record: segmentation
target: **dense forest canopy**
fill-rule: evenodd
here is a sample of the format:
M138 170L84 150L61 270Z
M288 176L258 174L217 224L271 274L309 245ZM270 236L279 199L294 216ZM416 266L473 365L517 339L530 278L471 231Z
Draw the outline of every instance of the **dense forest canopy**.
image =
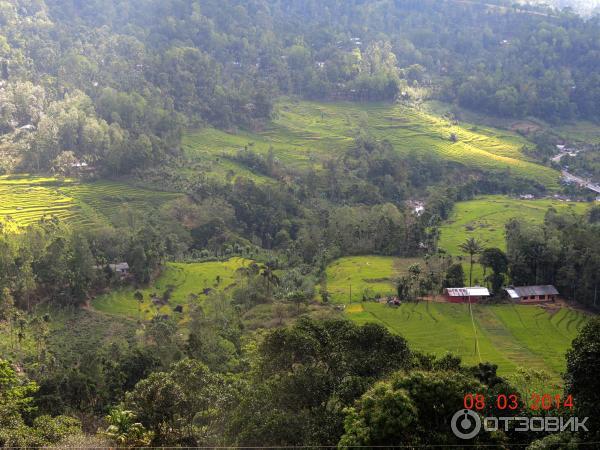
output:
M205 122L221 127L253 127L270 116L274 98L282 94L295 94L307 98L372 101L428 95L487 113L510 117L534 115L552 122L579 117L597 120L600 114L599 18L586 20L572 13L547 10L535 13L500 2L493 4L434 0L362 1L185 1L120 1L4 0L0 2L1 126L5 171L19 162L27 170L47 170L57 163L56 156L68 151L66 158L102 160L106 171L114 174L157 163L178 154L182 127Z

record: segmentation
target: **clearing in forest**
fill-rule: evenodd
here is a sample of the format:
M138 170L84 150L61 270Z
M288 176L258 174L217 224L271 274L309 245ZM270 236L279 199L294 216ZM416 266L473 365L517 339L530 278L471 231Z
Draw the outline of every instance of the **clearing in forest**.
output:
M374 256L340 258L327 267L327 289L332 295L333 303L346 303L345 316L358 323L376 322L403 336L414 349L440 356L448 352L458 355L468 364L475 364L479 362L475 347L474 333L467 305L429 302L406 303L397 308L370 301L362 301L362 291L367 290L384 295L392 295L395 291L393 280L406 271L411 264L419 263L419 260ZM536 306L504 304L500 305L474 305L474 316L482 359L499 365L500 373L507 375L513 373L517 367L542 369L551 373L556 380L565 368L565 353L575 336L588 319L585 314L567 308L551 310ZM349 284L352 283L353 300L350 304Z
M223 262L218 261L194 263L168 263L160 277L149 286L138 291L142 294L142 300L138 301L135 296L136 289L129 287L114 291L96 298L92 303L94 309L109 314L128 317L134 319L150 319L156 315L171 315L176 314L175 308L181 307L181 317L188 313L191 304L200 304L211 292L219 292L232 287L240 278L240 274L236 271L251 264L253 260L235 257Z
M506 246L505 237L505 225L510 219L517 218L536 224L543 223L545 215L550 208L554 208L560 213L572 212L576 214L583 214L589 207L590 203L574 202L567 202L551 199L544 199L526 200L496 195L478 197L473 200L456 203L450 217L441 228L439 247L445 250L452 255L461 255L459 245L471 236L477 239L486 247L495 247L505 250Z
M330 294L333 302L340 303L360 302L364 296L368 298L389 296L396 294L396 280L408 271L408 267L412 264L419 264L423 267L422 260L418 258L397 258L382 256L355 256L340 258L329 265L326 270L327 280L327 290Z

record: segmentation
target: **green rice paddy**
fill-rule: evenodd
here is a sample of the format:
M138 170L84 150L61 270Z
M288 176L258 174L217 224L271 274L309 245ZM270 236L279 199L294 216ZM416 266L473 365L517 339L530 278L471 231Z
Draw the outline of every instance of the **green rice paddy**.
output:
M383 297L396 294L395 280L407 272L408 267L412 264L421 263L423 268L422 259L405 259L380 256L356 256L340 258L329 265L326 270L327 280L327 289L334 303L348 303L352 301L356 302L362 299L363 294L367 291L373 294L378 294Z
M322 161L340 154L349 148L360 127L364 127L379 139L387 139L399 153L407 154L411 152L433 154L445 159L485 171L509 171L514 174L540 182L550 188L557 188L559 178L558 172L530 161L522 152L522 147L528 142L516 134L492 128L457 125L443 118L418 109L401 105L373 104L294 102L288 100L277 104L272 122L262 131L254 133L246 132L226 132L208 128L187 135L184 141L184 151L191 160L203 165L222 177L228 172L247 171L228 159L240 149L247 148L265 156L271 146L278 160L290 167L305 168ZM251 174L259 179L265 179L261 175ZM451 135L456 135L456 143L451 140Z
M60 186L71 184L68 180L60 183L57 179L37 177L33 178L27 177L11 177L1 176L0 181L0 224L10 231L15 231L20 227L29 225L38 221L44 216L54 216L64 220L70 220L76 215L74 199L64 194L59 191Z
M557 378L565 368L565 354L575 336L588 319L585 314L566 308L551 311L535 306L513 305L474 305L474 317L482 360L498 364L500 373L507 375L513 373L517 367L543 369ZM398 309L381 304L367 302L347 309L347 316L357 323L376 322L405 337L412 348L439 356L449 352L460 356L466 364L477 364L479 359L475 346L475 337L467 305L424 302L417 304L403 304Z

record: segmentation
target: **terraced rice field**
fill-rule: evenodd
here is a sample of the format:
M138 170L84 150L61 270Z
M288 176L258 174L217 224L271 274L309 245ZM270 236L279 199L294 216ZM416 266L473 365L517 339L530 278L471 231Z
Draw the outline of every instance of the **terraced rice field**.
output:
M72 183L67 180L62 183L52 178L8 177L3 175L0 179L0 222L10 231L15 231L20 227L26 226L36 222L45 216L54 216L64 220L70 220L76 215L75 200L59 191L60 186Z
M122 183L108 182L81 183L67 179L21 176L1 176L0 181L0 222L8 232L16 232L21 228L37 222L44 217L56 217L69 223L84 225L119 221L124 208L128 206L138 211L146 212L158 208L165 203L178 197L179 194L157 192L133 187Z
M132 211L144 213L156 210L169 201L179 198L181 194L144 189L124 184L107 181L98 181L98 182L67 185L60 191L74 198L81 211L88 212L88 217L94 214L100 216L101 220L117 223L123 219L124 211L128 209Z
M399 105L380 104L360 105L349 103L284 102L277 103L273 120L264 131L257 133L240 132L228 133L209 128L188 135L184 140L184 150L190 159L223 176L227 171L248 170L226 159L245 146L265 156L272 146L278 160L291 167L305 168L314 164L317 170L320 162L341 153L351 145L359 127L367 128L376 138L389 140L398 152L406 154L412 152L434 154L442 158L485 171L509 171L514 174L543 183L550 188L558 187L559 174L555 170L530 162L520 149L528 142L516 134L492 128L456 125L445 119L417 109ZM454 133L458 141L453 142L450 138ZM260 175L252 174L260 179Z
M459 245L469 237L473 237L481 241L485 247L496 247L506 249L505 234L505 224L515 217L531 223L542 224L548 209L553 208L560 212L571 212L575 214L583 214L591 205L587 203L577 202L566 202L550 199L524 200L502 196L482 196L473 200L456 203L452 215L441 228L441 237L438 245L452 255L461 255Z
M243 258L235 257L223 262L183 263L168 263L162 275L150 286L139 291L143 294L143 302L138 302L134 296L136 290L132 288L126 288L98 297L92 302L92 306L99 311L113 315L122 316L134 319L140 318L149 319L158 314L170 315L174 313L174 308L180 304L183 308L183 314L188 313L190 304L202 302L206 297L208 291L222 291L231 287L238 281L239 277L235 270L249 265L253 261ZM162 299L166 291L170 292L168 302L155 302L153 298Z
M565 368L565 354L575 336L588 319L583 313L564 308L551 312L536 306L508 305L474 305L474 316L482 360L498 364L500 373L507 375L514 373L517 367L542 369L552 374L556 381ZM347 317L358 323L378 322L407 339L412 348L428 353L440 355L450 352L460 356L466 364L475 364L479 362L475 347L474 333L467 305L422 302L418 304L405 304L397 308L370 302L346 308Z

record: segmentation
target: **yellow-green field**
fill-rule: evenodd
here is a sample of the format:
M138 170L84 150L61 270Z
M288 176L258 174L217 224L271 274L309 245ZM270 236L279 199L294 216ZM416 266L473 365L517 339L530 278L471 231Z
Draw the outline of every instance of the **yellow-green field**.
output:
M37 177L33 178L27 177L11 177L1 176L0 181L0 223L10 231L15 231L20 227L29 225L38 221L45 215L52 215L64 220L71 220L76 215L74 199L60 192L60 187L72 184L67 180L61 183L57 179Z
M87 225L94 223L112 222L119 219L123 209L128 206L139 212L153 210L167 202L179 197L179 194L160 192L137 188L126 184L106 181L87 183L66 179L23 176L1 176L0 181L0 224L4 225L5 229L12 232L38 221L43 217L56 217L69 223Z
M304 167L342 153L350 146L359 128L366 127L376 138L389 140L397 151L404 154L412 152L433 154L445 159L461 163L468 167L489 171L509 170L514 174L540 182L550 188L557 188L559 178L558 172L531 162L520 150L528 142L516 134L492 128L456 125L445 119L418 109L400 105L374 104L295 102L282 100L276 105L274 118L264 131L256 133L241 132L229 133L208 128L187 135L184 140L184 152L192 160L219 175L226 176L227 172L247 171L227 158L246 146L256 152L265 155L272 146L276 157L285 164L292 167ZM457 135L457 142L451 142L451 134ZM257 174L251 175L260 179L265 178Z
M383 296L395 295L395 280L407 272L408 266L418 263L423 266L422 260L417 258L413 259L405 259L381 256L356 256L340 258L329 265L326 270L327 280L327 289L331 296L333 302L340 303L349 303L351 292L353 302L361 301L363 295L366 291Z
M100 215L101 219L113 223L123 220L123 211L128 208L135 212L140 213L155 211L166 203L181 197L181 194L146 189L109 181L98 181L90 183L78 183L65 186L60 191L74 198L79 211Z
M519 218L531 223L543 223L544 217L549 208L553 208L560 212L572 212L576 214L583 214L590 207L590 203L574 202L566 202L550 199L524 200L502 196L482 196L473 200L456 203L450 218L441 228L441 235L439 246L452 255L461 255L459 245L469 237L473 237L481 241L485 247L496 247L506 249L505 236L505 225L511 218Z
M136 290L132 288L125 288L96 298L91 304L95 309L109 314L134 318L150 319L157 314L171 315L175 306L182 305L185 314L189 309L189 304L201 302L206 297L205 290L222 291L233 286L239 277L235 270L249 265L253 261L243 258L235 257L223 262L183 263L168 263L160 277L147 288L138 290L143 294L143 300L139 303L134 296ZM153 298L162 299L166 291L170 291L169 299L167 304L153 302Z
M544 369L557 379L565 367L565 354L575 336L588 319L583 313L564 308L551 312L536 306L508 305L474 305L474 316L482 360L498 364L500 373L507 375L513 373L517 367ZM412 348L428 353L439 355L450 352L460 356L468 365L480 362L475 348L475 337L467 305L423 302L416 304L404 304L397 308L369 302L346 309L347 316L357 323L378 322L407 339Z

